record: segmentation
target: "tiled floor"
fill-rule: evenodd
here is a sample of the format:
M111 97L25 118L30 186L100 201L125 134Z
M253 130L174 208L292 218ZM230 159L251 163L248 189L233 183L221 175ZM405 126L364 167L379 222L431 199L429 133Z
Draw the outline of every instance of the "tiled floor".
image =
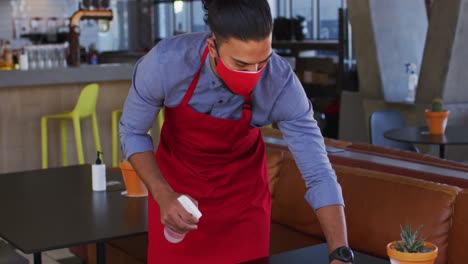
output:
M42 253L42 263L45 264L61 264L65 261L62 260L68 260L67 263L80 263L80 261L68 250L70 249L58 249L60 250L47 251ZM29 263L33 264L33 255L31 254L23 254L20 250L16 250L17 253L22 256L28 259Z

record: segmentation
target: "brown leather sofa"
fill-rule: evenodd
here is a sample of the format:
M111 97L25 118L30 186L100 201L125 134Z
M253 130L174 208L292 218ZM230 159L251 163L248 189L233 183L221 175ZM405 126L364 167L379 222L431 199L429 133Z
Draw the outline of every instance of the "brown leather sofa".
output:
M329 156L343 190L346 205L345 209L350 246L356 250L377 256L386 258L385 247L387 243L399 239L400 225L410 224L414 227L424 225L422 234L439 247L439 256L435 263L463 264L468 258L468 251L464 248L468 243L468 191L444 182L456 182L458 186L468 186L468 180L438 175L412 168L401 168L390 162L384 165L370 161L355 160L351 157L344 158L330 153ZM283 146L267 143L267 156L272 198L272 219L270 253L274 254L324 242L325 239L314 211L303 198L306 190L303 180L289 151ZM342 148L346 151L369 154L377 157L383 155L387 159L404 160L416 164L423 164L437 166L467 174L464 165L416 154L363 146L359 147L347 142L326 139L327 146ZM108 263L146 263L146 235L108 242L106 247ZM281 134L273 130L264 130L264 136L281 138ZM90 262L93 263L94 252L90 251ZM418 179L422 176L431 179Z
M346 205L345 209L348 229L349 241L352 248L375 256L386 257L385 248L386 244L398 238L400 225L409 224L415 227L424 224L423 233L428 239L439 246L439 256L436 263L448 263L452 264L465 263L468 256L465 246L468 241L468 206L468 191L455 186L468 187L467 165L440 159L425 155L364 144L350 144L346 142L326 140L326 145L343 148L347 152L373 155L371 160L352 159L352 155L335 155L331 152L329 156L343 190ZM303 198L306 190L300 174L289 152L271 144L267 147L270 164L275 164L275 168L270 171L270 183L273 199L272 216L271 253L277 253L325 241L319 223L313 211ZM450 177L446 175L437 175L433 172L424 170L420 165L428 165L456 171L460 178ZM405 161L415 166L399 167L397 160ZM377 163L378 157L383 157L387 164ZM265 132L270 136L281 136ZM448 181L456 186L446 184Z

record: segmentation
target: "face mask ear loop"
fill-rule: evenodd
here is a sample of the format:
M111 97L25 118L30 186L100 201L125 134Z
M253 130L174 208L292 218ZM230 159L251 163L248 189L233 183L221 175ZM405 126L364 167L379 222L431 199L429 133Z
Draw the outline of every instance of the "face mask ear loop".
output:
M217 43L215 38L213 38L214 45L216 50L217 55L218 56L214 58L215 65L217 66L218 64L218 57L220 57L218 48Z

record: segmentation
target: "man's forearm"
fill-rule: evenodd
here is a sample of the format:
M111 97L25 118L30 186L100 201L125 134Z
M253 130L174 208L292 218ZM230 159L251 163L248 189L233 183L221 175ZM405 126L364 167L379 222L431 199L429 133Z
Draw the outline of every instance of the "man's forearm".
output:
M327 240L329 253L341 246L348 246L347 235L346 222L345 217L344 210L343 206L339 205L331 205L322 207L316 211L317 216L319 220L321 227Z
M141 179L145 184L149 192L159 204L161 199L168 193L173 191L170 186L162 175L160 171L154 156L154 152L147 152L137 153L130 156L129 160Z

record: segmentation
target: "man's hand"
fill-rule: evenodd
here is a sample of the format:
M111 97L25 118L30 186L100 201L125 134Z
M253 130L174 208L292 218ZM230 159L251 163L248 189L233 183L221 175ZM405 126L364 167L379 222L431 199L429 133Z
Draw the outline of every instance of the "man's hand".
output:
M168 227L175 232L182 234L189 232L198 228L197 224L198 220L194 216L187 212L181 204L177 199L182 195L171 191L160 197L158 203L160 207L160 211L161 219L162 224ZM195 205L198 206L198 202L192 198L187 195L186 196L190 198Z
M180 233L185 233L189 231L197 229L197 224L198 220L183 208L183 207L177 199L181 194L174 192L162 175L156 162L154 155L151 151L146 151L148 152L136 153L129 157L129 159L139 176L143 181L152 197L158 204L160 208L161 222L170 228L175 232ZM198 205L197 201L189 197L195 205Z
M177 199L181 194L174 192L162 175L156 162L153 152L147 151L148 152L136 153L129 157L130 161L140 177L143 181L148 189L148 191L156 202L159 204L161 216L161 223L173 230L175 232L183 234L189 231L197 229L197 224L198 220L188 212L187 212ZM199 203L190 197L189 197L196 206Z

